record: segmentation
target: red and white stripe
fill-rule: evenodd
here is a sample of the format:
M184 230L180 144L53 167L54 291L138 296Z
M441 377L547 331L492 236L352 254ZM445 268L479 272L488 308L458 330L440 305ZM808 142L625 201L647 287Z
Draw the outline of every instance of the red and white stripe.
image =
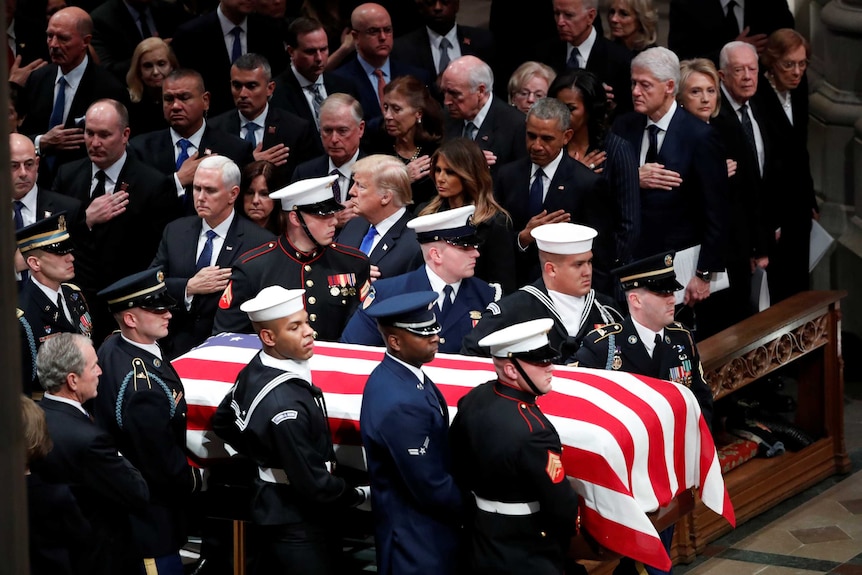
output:
M537 400L543 412L556 427L564 446L562 461L585 504L581 520L591 535L607 548L659 568L670 568L670 561L647 514L667 504L682 491L696 486L705 505L735 525L733 508L725 488L712 438L693 395L687 388L667 382L621 372L561 367L556 369L551 393ZM220 334L172 362L183 381L189 407L187 443L201 465L233 454L211 430L211 416L233 384L239 371L251 360L260 347L256 335ZM356 345L317 342L310 362L314 383L324 391L339 463L364 470L365 466L359 427L362 393L367 377L383 358L383 349ZM438 353L434 361L422 368L440 389L454 418L458 400L475 386L495 378L491 360Z

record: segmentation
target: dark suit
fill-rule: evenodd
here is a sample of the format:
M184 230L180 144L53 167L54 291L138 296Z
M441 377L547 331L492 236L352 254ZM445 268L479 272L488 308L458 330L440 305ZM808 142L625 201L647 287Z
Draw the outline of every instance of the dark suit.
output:
M426 377L423 383L406 367L387 354L370 375L364 389L360 418L362 441L366 451L372 489L371 494L375 528L377 566L380 573L390 575L409 573L455 573L463 495L452 477L449 441L449 413L445 399L431 380Z
M421 26L415 30L395 39L392 55L398 60L416 67L423 69L435 78L439 75L434 63L427 26ZM456 24L456 32L460 51L462 56L472 55L493 66L494 60L494 38L490 31L486 29Z
M490 168L493 175L501 165L527 156L526 137L526 116L516 108L507 104L505 100L494 96L488 113L478 130L474 139L481 149L493 152L497 158L496 164ZM454 119L446 115L445 134L446 139L461 137L466 122L462 119Z
M439 351L445 353L459 353L464 335L471 331L476 324L483 309L500 298L500 292L482 280L471 277L462 280L457 294L448 312L442 317L439 309L435 307L435 312L441 325ZM388 298L398 294L422 291L431 291L431 286L424 266L408 273L375 282L373 286L374 300L384 301ZM348 323L342 335L341 341L349 343L380 346L384 345L375 320L363 312L369 305L363 305L353 316Z
M305 96L304 91L291 68L287 66L286 71L274 78L275 84L275 89L269 105L286 110L316 125L312 109ZM332 73L324 72L322 76L324 86L327 96L336 93L346 93L359 100L358 89L352 80Z
M641 234L634 258L646 257L667 250L680 250L698 244L702 245L697 268L704 271L720 271L724 269L724 244L727 231L727 170L724 151L717 133L713 128L681 108L677 108L659 151L657 160L667 169L679 172L683 183L673 190L641 189ZM613 131L631 143L639 159L647 119L645 115L633 112L618 118L613 127Z
M605 38L598 32L586 64L585 69L595 74L600 80L613 88L615 109L614 113L619 114L631 111L633 107L631 95L631 61L633 57L632 52L623 46ZM567 44L558 38L554 38L538 49L534 58L550 66L560 73L567 71Z
M293 176L293 182L309 178L326 176L330 173L329 164L329 156L325 154L307 161L297 166ZM360 148L357 158L358 160L368 155ZM348 197L348 190L341 190L342 202ZM350 175L350 187L353 183L352 173Z
M358 58L354 57L344 63L332 73L348 79L352 81L356 87L359 95L358 99L363 109L365 120L367 124L366 130L376 130L382 122L381 103L378 99L377 91L370 81ZM433 80L430 74L425 70L399 61L391 57L389 59L390 74L387 83L400 76L412 75L419 79L425 85L432 89Z
M462 355L490 356L490 349L479 346L478 341L489 334L509 326L535 319L550 318L554 319L554 326L548 334L550 344L561 352L561 363L565 364L578 348L584 336L595 327L622 320L622 315L612 307L610 299L592 290L586 297L586 303L590 308L583 319L575 336L570 336L549 295L543 279L540 279L528 286L523 287L497 302L489 304L475 328L465 336L461 351Z
M75 265L76 273L75 280L82 288L89 303L94 323L94 340L97 344L116 327L104 301L96 296L97 291L122 278L147 268L155 255L163 228L175 215L176 198L172 182L162 174L128 154L120 172L114 192L124 189L129 195L126 210L106 223L96 225L87 233L76 237ZM84 209L91 203L92 164L88 158L60 167L54 189L81 201Z
M611 293L612 285L609 273L615 259L614 252L613 200L610 196L606 180L570 156L563 149L561 159L544 199L543 208L549 213L561 209L570 214L572 222L592 227L597 230L598 235L593 242L594 264L593 287L604 293ZM525 229L531 216L528 208L532 161L528 158L523 158L500 167L495 179L495 195L498 201L511 215L515 234ZM541 275L536 248L531 246L527 251L518 255L518 277L520 285L534 281Z
M720 0L671 0L669 12L668 47L678 55L680 60L698 57L706 57L718 64L720 49L728 42L735 39L724 32L723 23L725 16ZM779 28L795 28L795 22L786 0L749 0L744 3L743 27L750 27L749 36L760 34L770 34Z
M166 226L151 267L162 267L168 292L178 303L172 314L169 337L161 341L160 345L168 358L177 357L202 342L210 336L221 292L193 296L191 308L187 311L184 303L186 286L189 280L196 272L197 247L202 228L202 220L197 216L189 216L174 221ZM221 249L216 259L216 265L222 268L230 268L241 254L274 238L272 234L239 214L235 213Z
M177 29L171 45L183 67L196 70L203 76L205 85L211 96L209 112L212 116L232 109L234 104L230 89L230 74L231 62L224 35L219 22L217 12L214 10L186 22ZM280 73L287 66L287 57L277 25L269 18L256 14L250 14L247 18L247 52L262 55L269 61L274 76Z
M16 45L15 56L21 56L22 60L21 64L24 66L40 58L49 62L49 55L45 38L45 20L33 18L19 14L15 14L12 23L15 33L15 41ZM7 25L11 23L7 21Z
M113 74L119 80L125 84L126 75L130 68L132 55L136 47L143 39L138 25L122 0L107 0L91 12L93 31L92 45L99 57L100 65ZM152 32L162 38L171 39L179 24L188 19L180 4L153 0L149 5L149 11L156 27Z
M49 64L31 73L23 89L19 94L19 114L23 119L19 132L33 138L47 132L54 103L54 89L58 68L56 64ZM126 105L130 102L127 90L107 71L88 59L88 63L71 103L63 128L76 128L76 120L83 118L89 106L95 101L102 98L112 98ZM40 163L39 180L40 185L50 187L59 166L63 164L86 156L86 150L83 145L74 150L60 151L44 154ZM53 169L50 163L49 158L53 158Z
M370 264L378 267L382 278L388 278L409 272L424 264L422 252L414 231L407 227L407 222L415 217L408 209L380 239L375 247L368 256ZM369 228L369 222L361 217L356 217L347 222L337 238L338 243L359 249L363 239Z
M270 187L271 191L287 185L291 180L294 170L297 165L322 153L322 145L313 120L309 122L290 112L276 108L271 103L265 120L262 151L281 143L291 149L286 164L276 167ZM239 111L230 110L210 120L209 125L214 129L240 137L241 125Z
M75 226L83 222L84 215L82 207L81 201L75 198L40 187L37 191L37 206L36 221L44 219L62 211L66 211L66 217L67 225Z
M82 412L72 405L45 397L38 403L44 410L49 433L53 441L53 447L45 459L35 464L35 471L43 477L52 481L69 485L84 515L90 523L92 533L87 546L90 572L108 575L127 571L134 562L135 553L130 531L128 514L145 510L149 497L149 489L140 472L127 460L118 453L116 445L110 435L94 423Z

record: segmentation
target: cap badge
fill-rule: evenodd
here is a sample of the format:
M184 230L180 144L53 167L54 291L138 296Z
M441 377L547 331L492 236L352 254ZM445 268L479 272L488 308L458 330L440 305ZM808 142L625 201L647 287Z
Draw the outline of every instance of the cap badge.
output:
M673 257L669 254L667 255L666 255L664 259L664 263L666 267L671 267L673 264Z

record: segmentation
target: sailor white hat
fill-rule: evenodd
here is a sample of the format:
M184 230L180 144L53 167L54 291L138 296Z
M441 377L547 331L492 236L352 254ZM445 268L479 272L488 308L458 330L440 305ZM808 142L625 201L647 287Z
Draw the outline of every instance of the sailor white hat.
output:
M297 210L307 213L322 215L328 215L344 209L335 199L332 189L333 182L337 179L336 175L303 179L270 193L269 197L274 200L281 200L282 211L292 211Z
M531 234L536 241L539 250L549 253L566 255L584 253L592 249L593 239L599 234L595 229L582 225L570 223L555 223L538 226L532 230Z
M262 288L256 296L240 305L240 309L247 314L252 322L264 322L289 316L303 309L304 305L303 299L304 289L293 289L289 290L277 285Z

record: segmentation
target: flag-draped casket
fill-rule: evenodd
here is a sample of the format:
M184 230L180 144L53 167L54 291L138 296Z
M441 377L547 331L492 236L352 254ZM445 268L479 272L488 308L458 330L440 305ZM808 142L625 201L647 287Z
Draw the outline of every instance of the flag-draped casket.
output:
M671 502L677 494L697 486L704 504L733 524L736 519L723 481L714 443L692 392L676 384L620 372L561 367L555 371L552 392L538 399L538 405L556 428L564 446L562 461L584 502L582 524L599 543L613 551L657 567L670 568L670 561L647 514ZM211 418L223 397L229 392L238 373L261 347L255 335L219 334L172 362L184 382L188 407L188 447L200 464L205 466L210 461L229 457L231 451L211 430ZM339 463L360 469L365 469L358 420L365 379L381 360L384 349L364 346L317 342L310 364L315 384L323 390ZM473 387L496 377L489 359L440 354L423 368L445 397L452 417L457 413L457 401Z

